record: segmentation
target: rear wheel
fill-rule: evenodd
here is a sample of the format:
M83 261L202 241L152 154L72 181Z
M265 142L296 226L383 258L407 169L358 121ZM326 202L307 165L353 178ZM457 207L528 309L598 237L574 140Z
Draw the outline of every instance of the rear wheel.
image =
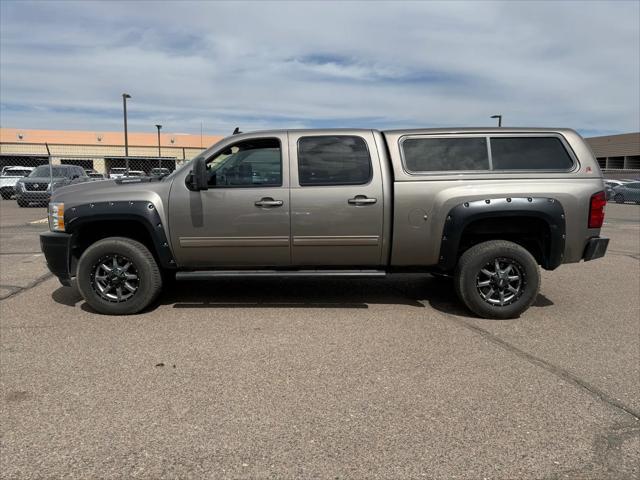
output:
M619 193L614 195L614 201L617 203L621 204L625 202L625 200L623 194Z
M516 243L500 240L494 240L481 243L472 247L463 254L458 263L455 274L455 284L456 292L461 300L471 311L484 318L504 319L517 317L529 307L537 297L540 286L540 275L536 260L528 251Z
M9 190L5 189L5 190L0 191L1 197L6 200L11 198L12 194L13 193Z
M111 237L99 241L87 248L79 260L76 277L78 288L86 302L99 313L117 315L135 314L147 307L157 298L162 286L162 278L160 270L151 252L141 243L131 239L122 237Z

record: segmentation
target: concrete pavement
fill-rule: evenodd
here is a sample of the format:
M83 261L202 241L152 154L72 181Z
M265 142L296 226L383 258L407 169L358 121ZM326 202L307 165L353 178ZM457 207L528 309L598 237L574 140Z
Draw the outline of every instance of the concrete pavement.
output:
M154 309L134 317L106 317L91 312L75 291L49 279L0 301L2 442L0 468L2 478L70 477L75 478L497 478L638 478L640 474L640 298L640 207L609 205L605 234L611 236L610 252L604 259L544 273L541 294L534 306L519 319L507 321L479 320L460 307L447 280L406 276L385 280L232 280L179 284ZM2 229L3 245L33 247L31 237L15 240ZM32 278L40 274L34 263Z

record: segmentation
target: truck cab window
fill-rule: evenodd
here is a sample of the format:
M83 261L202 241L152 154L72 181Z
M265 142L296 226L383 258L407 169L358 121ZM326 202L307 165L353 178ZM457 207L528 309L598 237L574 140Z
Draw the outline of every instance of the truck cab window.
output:
M281 149L279 140L272 138L254 139L244 141L227 148L210 158L207 163L208 183L210 187L241 187L264 186L282 186L282 172Z
M362 185L368 183L372 176L372 168L370 156L366 143L363 138L355 136L311 136L300 138L298 142L298 162L299 182L301 186L326 185Z

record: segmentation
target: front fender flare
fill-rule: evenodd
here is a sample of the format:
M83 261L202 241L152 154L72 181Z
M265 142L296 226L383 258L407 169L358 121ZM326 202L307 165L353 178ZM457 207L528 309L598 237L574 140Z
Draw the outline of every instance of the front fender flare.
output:
M148 201L115 201L113 202L98 202L76 205L72 207L64 213L65 226L68 233L72 234L85 225L103 220L132 220L141 223L149 233L162 268L177 268L161 218L154 204Z

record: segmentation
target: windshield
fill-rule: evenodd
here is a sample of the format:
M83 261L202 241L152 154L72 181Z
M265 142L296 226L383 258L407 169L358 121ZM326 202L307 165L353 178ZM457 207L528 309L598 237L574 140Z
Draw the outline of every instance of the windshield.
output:
M4 176L16 176L21 177L28 176L31 172L31 170L17 170L13 169L11 170L7 170L1 175Z
M34 170L30 173L29 177L47 177L51 176L56 177L64 177L68 175L68 169L64 167L56 166L49 167L48 165L41 165ZM53 170L50 174L50 167Z

